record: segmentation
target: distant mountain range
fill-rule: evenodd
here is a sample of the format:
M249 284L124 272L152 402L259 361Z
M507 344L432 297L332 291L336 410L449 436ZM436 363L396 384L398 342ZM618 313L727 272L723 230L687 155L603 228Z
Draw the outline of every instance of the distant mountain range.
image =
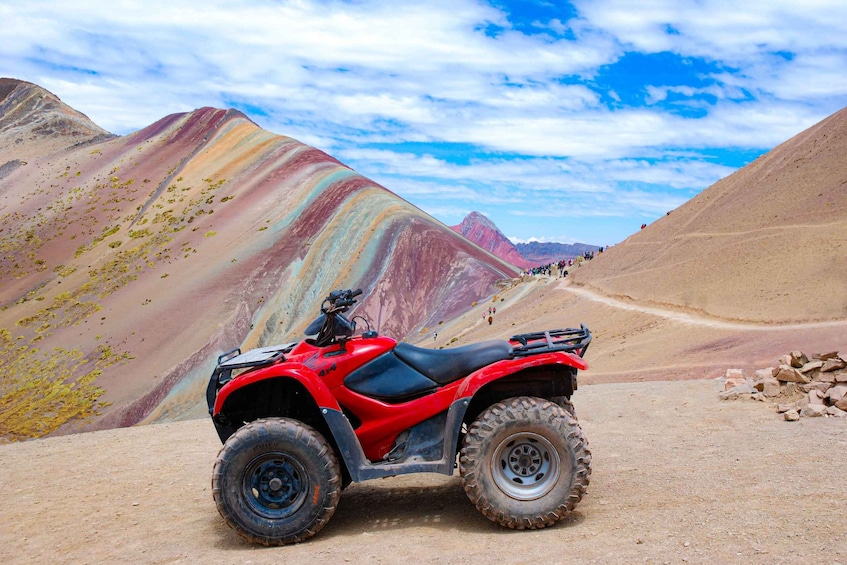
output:
M588 251L597 251L600 247L581 243L571 244L534 242L514 244L503 234L491 220L481 213L474 211L467 215L461 223L450 228L479 246L511 264L524 269L574 258L578 255Z
M574 258L578 255L591 251L597 251L599 246L580 243L570 244L566 244L551 242L530 242L526 243L518 243L516 247L519 253L527 260L537 265L541 265Z

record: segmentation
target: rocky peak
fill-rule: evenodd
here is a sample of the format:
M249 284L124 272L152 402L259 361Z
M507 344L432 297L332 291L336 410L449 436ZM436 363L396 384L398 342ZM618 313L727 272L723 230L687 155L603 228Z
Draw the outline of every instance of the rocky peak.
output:
M534 266L520 254L513 243L503 234L491 220L481 213L474 211L467 215L461 224L450 227L455 231L477 245L503 260L522 269Z
M471 211L459 226L462 230L460 233L465 236L474 231L488 230L502 234L495 224L485 215L475 211Z

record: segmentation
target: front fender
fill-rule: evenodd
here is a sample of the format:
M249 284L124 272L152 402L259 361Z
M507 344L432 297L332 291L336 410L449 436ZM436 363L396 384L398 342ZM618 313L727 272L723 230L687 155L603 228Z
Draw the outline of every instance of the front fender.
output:
M340 411L339 405L322 379L312 370L303 364L295 363L282 363L240 375L227 383L219 390L214 405L213 416L220 413L228 397L236 391L264 380L280 378L290 378L300 383L310 394L319 408L326 408Z
M585 371L589 366L580 356L567 352L553 352L548 353L500 361L491 365L481 368L467 377L458 388L456 394L456 399L474 396L479 389L492 382L504 377L530 368L548 365L563 365Z

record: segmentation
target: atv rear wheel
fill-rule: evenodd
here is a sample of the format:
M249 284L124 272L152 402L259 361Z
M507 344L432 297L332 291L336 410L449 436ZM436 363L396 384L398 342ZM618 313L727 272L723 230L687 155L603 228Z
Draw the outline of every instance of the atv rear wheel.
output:
M551 402L552 401L560 406L565 409L568 414L575 419L578 419L575 410L575 408L569 397L565 396L555 396L551 398Z
M460 470L465 492L480 512L495 523L515 529L534 529L549 526L565 518L582 498L589 483L591 455L579 424L561 406L543 399L531 397L516 397L493 405L483 412L467 431L460 457Z
M219 453L213 469L212 490L218 510L228 525L250 541L266 545L281 545L303 541L315 535L327 522L335 511L341 493L341 478L339 465L333 450L321 434L302 422L283 418L268 418L249 423L238 430L227 440Z

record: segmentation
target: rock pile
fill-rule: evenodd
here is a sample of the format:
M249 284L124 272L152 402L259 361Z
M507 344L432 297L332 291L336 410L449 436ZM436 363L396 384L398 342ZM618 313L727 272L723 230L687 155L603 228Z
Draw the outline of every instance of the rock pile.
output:
M811 360L802 352L794 351L778 359L778 366L760 369L755 372L755 378L746 377L741 369L728 369L724 377L725 382L724 389L719 395L720 400L728 400L742 398L774 402L778 413L782 413L786 421L796 421L802 417L831 416L843 418L847 417L847 362L836 352L814 355Z

